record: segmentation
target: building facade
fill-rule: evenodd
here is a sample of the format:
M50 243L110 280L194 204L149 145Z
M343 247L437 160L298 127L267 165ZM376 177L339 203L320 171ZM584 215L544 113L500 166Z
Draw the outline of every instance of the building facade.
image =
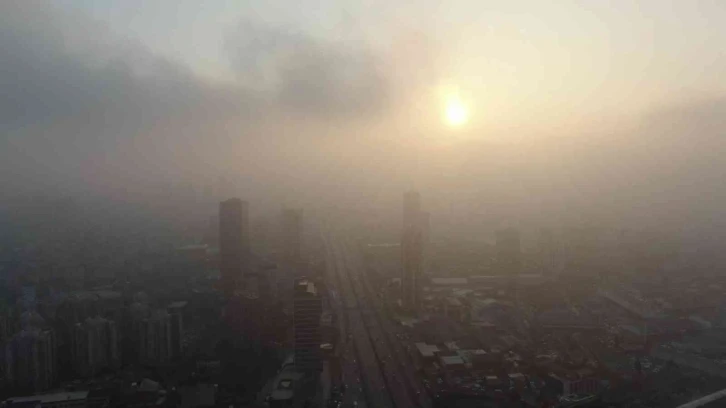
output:
M420 229L415 226L410 226L404 233L401 246L402 250L402 266L403 274L401 282L402 303L404 308L412 312L418 311L420 301L421 283L421 279L423 264L423 254L422 235Z
M173 351L172 342L172 323L171 315L165 310L157 310L149 317L142 322L138 335L140 362L150 365L162 365L167 363L171 360Z
M173 358L181 357L183 350L184 322L184 313L187 303L186 301L177 301L179 302L174 302L167 307L167 309L170 315L171 325L171 353Z
M77 375L84 376L92 376L104 369L109 368L117 368L120 363L119 346L117 327L115 322L110 320L99 317L87 318L83 323L78 323L74 326L71 351L74 369Z
M401 242L401 258L402 262L401 291L402 302L404 308L414 313L418 311L420 296L424 257L421 204L420 193L411 191L404 194L403 201L403 228Z
M302 277L295 282L293 302L294 309L293 314L294 344L294 362L297 369L304 372L319 372L322 368L321 337L320 322L322 311L322 300L314 283Z
M57 348L55 336L52 330L36 327L26 327L8 341L5 347L5 359L4 363L6 384L9 388L20 391L42 392L52 387L57 380L57 359L56 352Z

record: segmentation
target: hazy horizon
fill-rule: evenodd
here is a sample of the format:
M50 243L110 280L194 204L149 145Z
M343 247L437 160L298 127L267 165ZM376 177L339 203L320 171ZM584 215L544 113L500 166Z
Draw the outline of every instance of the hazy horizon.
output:
M280 1L241 4L230 1L193 2L181 1L47 1L2 2L0 8L0 187L5 203L25 194L92 195L119 202L163 201L171 190L235 194L266 207L274 204L355 203L398 210L401 192L415 187L433 210L458 207L502 220L547 222L583 219L598 223L717 230L724 225L726 163L720 160L726 127L726 85L721 79L725 70L726 7L717 2L671 2L645 1L612 4L575 2L425 1L415 6L374 1L303 2L292 8ZM453 127L444 117L453 99L466 106L466 123Z

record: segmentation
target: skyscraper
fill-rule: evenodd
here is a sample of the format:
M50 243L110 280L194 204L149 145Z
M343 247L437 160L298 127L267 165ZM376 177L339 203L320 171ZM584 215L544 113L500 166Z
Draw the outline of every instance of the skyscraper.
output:
M74 368L77 374L84 376L91 376L106 368L116 368L120 362L119 356L118 335L115 322L99 317L87 318L83 323L77 323L73 329L72 346L71 351Z
M322 313L322 300L313 282L301 277L295 283L293 302L294 356L294 362L297 369L306 372L316 372L322 369L320 318Z
M496 231L496 243L497 265L502 274L509 276L516 277L521 272L521 250L520 235L517 229L511 228L507 228Z
M421 234L422 260L421 272L424 276L429 273L430 239L430 220L431 216L430 212L426 211L421 211L419 219L419 222Z
M4 344L7 339L11 337L13 333L15 333L16 329L15 325L16 321L15 316L12 309L5 304L0 302L0 344Z
M423 238L421 222L421 200L418 192L412 191L404 194L403 201L403 227L401 243L402 259L402 277L401 282L402 300L404 308L414 312L418 310L420 293L420 280L422 272L423 262Z
M401 282L402 298L403 306L408 310L414 312L418 311L420 292L420 281L423 263L422 236L420 229L416 226L409 226L405 231L401 242L402 254L402 266L403 274Z
M21 317L22 330L8 341L5 346L5 355L4 364L6 385L11 389L29 392L39 392L51 388L57 379L57 346L54 332L47 327L43 319L35 311L26 311Z
M173 350L172 345L172 328L171 315L165 310L161 309L156 311L148 318L142 322L138 335L140 358L141 362L153 365L158 365L168 363L171 359Z
M237 198L232 198L220 203L219 213L220 253L220 269L224 290L229 296L233 293L242 279L245 267L249 257L249 232L248 203Z
M145 321L149 314L149 308L144 299L137 296L139 299L135 302L127 309L126 318L124 321L124 325L121 331L122 337L121 344L122 354L125 364L134 364L139 362L141 354L141 348L142 344L141 339L142 333L145 328Z
M183 347L182 341L184 333L184 320L183 316L187 303L186 301L179 301L171 303L167 308L171 319L171 351L172 357L177 358L182 355Z

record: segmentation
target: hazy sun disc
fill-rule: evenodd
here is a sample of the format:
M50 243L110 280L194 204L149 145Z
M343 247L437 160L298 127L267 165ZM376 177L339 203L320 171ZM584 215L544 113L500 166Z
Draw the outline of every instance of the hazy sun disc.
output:
M446 121L450 126L454 127L458 127L463 125L467 122L469 117L469 113L467 108L462 102L457 99L453 99L447 102L445 114Z

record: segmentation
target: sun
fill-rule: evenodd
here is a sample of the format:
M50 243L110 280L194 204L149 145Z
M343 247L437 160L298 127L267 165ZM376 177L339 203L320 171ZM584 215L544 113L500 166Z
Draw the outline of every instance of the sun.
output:
M469 118L469 112L466 106L457 98L453 98L446 102L445 113L445 119L448 125L452 127L459 127L467 123Z

